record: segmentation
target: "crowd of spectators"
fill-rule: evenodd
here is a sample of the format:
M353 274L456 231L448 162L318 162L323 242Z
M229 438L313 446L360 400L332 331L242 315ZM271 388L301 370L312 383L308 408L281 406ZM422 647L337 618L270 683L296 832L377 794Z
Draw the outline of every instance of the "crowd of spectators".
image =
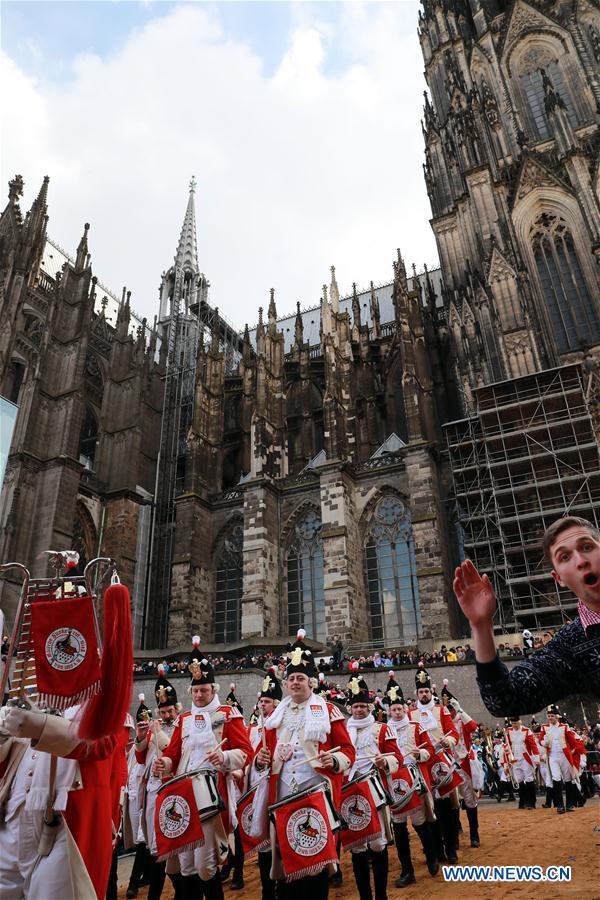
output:
M349 672L351 662L357 660L361 669L379 669L414 668L422 661L425 666L475 662L475 653L470 644L448 646L442 645L438 651L424 652L417 647L411 650L403 651L396 650L376 651L369 654L355 654L341 646L341 642L335 640L328 655L319 656L318 668L324 672ZM214 656L207 653L207 658L216 671L242 671L246 669L269 669L272 665L283 671L286 661L285 654L278 654L272 651L256 652L249 652L243 655L237 656ZM134 674L154 675L160 663L164 664L166 673L176 674L186 672L189 658L180 659L169 658L161 660L134 660ZM523 646L502 643L498 647L501 658L523 657Z

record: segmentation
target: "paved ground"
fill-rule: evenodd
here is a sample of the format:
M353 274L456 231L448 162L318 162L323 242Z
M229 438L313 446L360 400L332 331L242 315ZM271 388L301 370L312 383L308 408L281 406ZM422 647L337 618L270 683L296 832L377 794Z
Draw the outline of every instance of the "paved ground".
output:
M446 884L441 871L434 880L428 875L416 834L410 837L417 881L415 885L403 890L396 889L393 885L400 872L394 848L390 848L389 900L402 896L428 900L471 897L475 900L495 900L506 897L514 898L535 896L535 900L556 900L580 898L600 900L600 800L596 799L572 813L558 816L555 810L518 811L513 803L498 803L485 800L480 805L480 848L472 849L468 846L466 818L463 813L464 833L459 858L459 863L474 865L509 865L572 866L572 882L551 885L539 883ZM234 892L225 887L226 899L260 900L261 892L256 861L250 860L245 866L245 890ZM347 853L342 860L344 885L330 890L330 900L356 900L357 894ZM124 896L133 857L121 859L119 868L120 898ZM172 900L172 891L167 882L162 900ZM146 889L141 889L137 900L146 900Z

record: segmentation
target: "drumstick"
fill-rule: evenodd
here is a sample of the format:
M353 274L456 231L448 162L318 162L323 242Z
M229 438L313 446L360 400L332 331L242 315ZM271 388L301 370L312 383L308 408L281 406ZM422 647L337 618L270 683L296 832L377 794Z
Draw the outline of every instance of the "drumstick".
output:
M155 741L156 753L156 759L161 759L162 755L162 751L159 745L158 738L158 721L154 720L152 724L152 729Z
M261 721L262 749L267 749L266 738L266 732L264 722L264 715L261 711Z
M313 756L300 761L295 765L290 768L294 769L306 763L309 763L316 760L320 758L320 753ZM327 753L332 754L340 750L342 746L338 746L326 751Z

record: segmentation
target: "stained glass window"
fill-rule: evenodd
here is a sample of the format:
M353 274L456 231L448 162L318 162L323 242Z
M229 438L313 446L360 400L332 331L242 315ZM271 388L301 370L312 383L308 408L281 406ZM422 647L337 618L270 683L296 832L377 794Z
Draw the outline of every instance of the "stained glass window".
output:
M310 509L297 523L289 546L287 558L288 612L288 626L291 634L301 627L305 629L308 637L318 640L324 641L326 637L323 562L323 545L321 535L322 522L316 511Z

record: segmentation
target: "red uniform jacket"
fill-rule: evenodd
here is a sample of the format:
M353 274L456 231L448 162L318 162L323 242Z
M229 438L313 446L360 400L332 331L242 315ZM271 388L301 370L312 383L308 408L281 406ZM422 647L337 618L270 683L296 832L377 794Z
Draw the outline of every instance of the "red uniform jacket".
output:
M525 743L524 747L523 758L529 765L533 766L534 764L532 757L537 757L537 742L534 735L529 728L523 726L520 730L525 732ZM514 729L512 726L506 729L506 737L511 749L514 755L513 735Z
M325 740L318 744L318 751L326 751L337 747L341 748L337 751L349 759L350 766L355 762L355 750L348 733L344 717L332 703L326 703L330 715L331 729ZM333 772L332 770L318 767L314 770L326 779L331 787L332 797L335 807L339 809L341 802L341 794L344 772ZM276 772L269 775L269 804L275 803L277 799L277 788L279 776ZM277 729L266 729L266 739L267 747L273 758L277 742ZM261 749L260 743L253 756L255 757Z
M471 779L470 753L472 745L472 734L478 730L477 722L469 718L467 722L462 721L457 714L455 722L462 733L462 737L466 750L466 755L460 759L460 763L461 767L467 776Z

